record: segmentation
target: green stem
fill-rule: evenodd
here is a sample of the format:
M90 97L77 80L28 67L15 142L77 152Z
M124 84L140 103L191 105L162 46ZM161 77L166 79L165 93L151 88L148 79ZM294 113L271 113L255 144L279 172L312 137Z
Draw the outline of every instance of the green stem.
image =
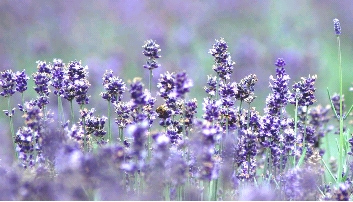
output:
M70 104L71 114L71 125L75 124L74 123L74 115L73 106L73 102L74 101L70 100Z
M15 140L15 136L14 129L13 120L12 116L13 116L10 103L11 98L9 95L8 100L8 112L10 116L9 115L10 122L10 126L11 138L13 145L14 151L13 149L14 153L15 158L17 158L16 145Z
M295 121L294 130L295 136L294 151L293 166L294 168L296 164L296 153L295 155L297 143L296 140L297 142L297 130L298 114L298 100L296 97L295 111L295 115L294 120L295 118L294 123Z
M124 139L123 128L119 128L119 137L122 144L124 141Z
M109 144L112 144L113 142L111 131L111 103L112 102L108 101L108 136Z
M165 201L170 201L170 187L169 183L166 183L166 185L164 189L164 197Z
M216 87L216 100L218 100L218 99L219 95L218 97L219 93L219 76L217 73Z
M87 140L87 136L85 126L85 117L82 118L82 123L84 134L84 152L87 152L88 151L88 147L87 142L88 144ZM80 109L83 110L84 105L80 105Z
M338 175L338 180L336 181L341 182L342 180L343 162L344 155L344 151L343 147L344 143L343 134L343 102L342 104L343 96L343 86L342 69L341 54L340 39L338 35L337 36L338 51L339 69L339 74L340 92L340 106L339 125L340 129L339 140L339 156Z

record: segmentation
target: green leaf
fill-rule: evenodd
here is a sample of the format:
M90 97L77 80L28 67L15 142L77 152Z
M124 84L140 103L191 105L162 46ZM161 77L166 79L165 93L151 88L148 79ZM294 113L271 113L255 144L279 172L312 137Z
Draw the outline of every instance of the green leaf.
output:
M328 96L331 104L331 108L333 111L337 119L339 119L339 118L335 109L333 103L331 99L330 93L328 88L327 87Z
M307 148L305 147L303 152L298 162L297 167L300 167L304 161L305 156L306 154Z

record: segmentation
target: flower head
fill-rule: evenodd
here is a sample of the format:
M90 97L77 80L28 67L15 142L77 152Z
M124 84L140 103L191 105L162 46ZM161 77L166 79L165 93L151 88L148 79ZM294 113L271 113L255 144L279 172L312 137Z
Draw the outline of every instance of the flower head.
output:
M2 71L1 74L2 79L0 79L0 86L1 86L3 91L0 94L1 96L8 97L13 95L16 91L16 77L15 73L12 72L12 70L4 70L6 71Z
M314 94L315 90L316 90L314 86L317 76L315 75L310 77L310 74L309 77L306 78L302 77L300 82L294 84L293 87L293 93L291 94L291 98L290 102L291 104L295 104L296 102L296 98L298 101L298 106L309 106L316 102Z
M51 85L55 88L54 93L56 95L62 95L63 93L63 88L64 72L64 68L65 66L61 59L54 59L53 62L52 69L51 67L52 73L51 71L52 77L52 81Z
M228 51L228 46L222 37L220 40L216 40L216 42L213 46L209 51L209 52L214 58L214 62L213 69L218 75L221 79L230 79L230 75L233 71L233 65L235 64L232 60L229 52Z
M27 90L27 82L29 79L29 77L25 74L25 70L24 70L20 72L18 70L16 73L16 91L20 92L21 93L22 93Z
M341 35L341 26L339 21L336 17L334 20L333 18L334 28L335 33L338 37L338 35Z
M161 50L156 42L152 40L147 40L143 46L141 47L144 48L143 54L148 58L145 65L143 67L147 69L152 70L159 67L161 66L157 63L156 59L162 57L157 53L161 51Z
M101 94L102 98L113 103L117 101L119 101L120 102L122 98L122 94L126 91L126 87L125 83L121 79L117 77L112 75L113 73L113 71L112 70L108 71L108 69L103 76L103 85L106 92L102 92Z

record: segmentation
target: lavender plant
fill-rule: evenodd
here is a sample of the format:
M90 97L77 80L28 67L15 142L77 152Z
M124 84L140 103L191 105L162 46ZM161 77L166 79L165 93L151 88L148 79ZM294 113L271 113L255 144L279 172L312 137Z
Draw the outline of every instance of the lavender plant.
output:
M19 108L23 113L24 124L16 126L17 134L11 129L16 159L14 167L4 168L0 163L0 191L4 193L0 198L13 200L198 200L351 200L353 174L352 169L353 138L349 136L349 126L343 123L352 109L346 111L342 86L339 93L329 97L334 115L339 122L338 156L333 152L334 146L324 146L324 140L328 145L330 132L327 126L332 116L328 107L316 104L315 88L316 76L303 77L290 88L290 77L287 73L285 59L277 58L275 75L270 76L270 90L263 113L251 105L255 98L255 85L259 78L253 73L236 82L231 79L234 66L225 39L217 40L209 52L214 58L213 68L217 76L207 75L202 115L197 113L198 102L188 94L193 83L185 71L161 73L156 85L158 98L151 95L152 70L161 66L157 63L160 49L154 40L148 40L143 47L147 62L143 67L151 71L149 85L147 90L141 79L135 78L127 86L120 77L114 76L112 70L107 70L102 77L104 91L98 95L109 103L108 116L96 114L87 92L91 85L88 79L88 68L77 61L71 61L65 65L61 59L54 59L52 64L38 61L37 71L32 74L33 80L29 80L24 71L15 73L11 70L2 71L0 83L2 90L0 94L8 99L8 109L4 113L10 117L10 128L15 128L11 118L16 117L11 109L10 97L17 91L22 94ZM23 94L27 89L27 82L34 82L34 90L38 96L29 101L23 101ZM339 75L342 80L342 73L339 38L341 31L339 21L335 19L334 26L339 48ZM64 111L61 101L62 97L70 102L71 122L65 122ZM58 97L58 117L51 112L49 102L53 94ZM113 104L118 131L110 130L110 105ZM79 119L75 122L73 100L79 105ZM287 110L288 103L295 106L294 118ZM326 154L336 159L325 163ZM122 97L127 89L130 97ZM119 136L119 141L114 141L114 136ZM60 121L62 126L55 126ZM159 122L154 122L158 116Z

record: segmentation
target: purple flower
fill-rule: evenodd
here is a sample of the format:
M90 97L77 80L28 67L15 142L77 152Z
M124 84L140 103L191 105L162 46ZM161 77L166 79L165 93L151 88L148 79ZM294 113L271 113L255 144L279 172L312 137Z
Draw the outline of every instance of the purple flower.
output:
M214 158L215 151L214 147L216 142L220 139L220 135L222 131L222 129L215 125L211 125L209 122L205 122L197 121L195 125L196 125L197 129L197 137L194 137L193 144L194 142L194 147L196 158L200 168L199 177L202 179L210 180L218 178L219 164L218 160Z
M34 136L36 132L35 132L29 127L22 127L17 131L15 139L16 147L16 151L17 151L22 162L23 167L26 168L29 166L32 167L34 164L33 158L34 144Z
M103 85L106 92L102 92L101 94L102 98L111 102L112 103L119 101L120 102L122 98L122 94L125 92L126 88L126 87L125 83L121 79L117 77L112 75L113 73L113 71L112 70L108 71L108 69L103 76Z
M44 60L44 62L42 61L38 61L36 62L37 64L37 70L38 68L37 72L50 74L51 72L51 68L49 64L48 66Z
M75 80L79 80L84 79L88 76L88 72L87 71L88 67L87 66L83 66L81 65L81 61L76 61L70 61L65 70L65 73L69 80L70 80L74 83Z
M279 58L276 63L277 68L276 71L276 78L274 78L271 74L270 79L273 82L270 82L270 87L272 91L272 95L271 93L266 99L266 107L265 112L271 114L269 115L277 116L281 113L285 106L287 105L290 94L288 87L288 82L290 78L286 73L284 67L285 63L283 59Z
M173 92L175 85L175 75L173 71L172 73L166 72L165 74L161 74L159 79L158 80L157 86L159 89L159 94L162 98L167 99L168 99L169 95Z
M47 73L41 72L37 72L33 74L33 79L35 83L36 86L34 88L37 93L41 96L43 95L47 95L48 96L51 91L50 91L49 87L51 83L51 79L49 74Z
M193 84L192 80L188 79L185 71L180 73L179 72L176 76L175 81L175 86L177 97L184 99L187 92L189 92L191 86L192 88Z
M15 73L12 72L12 70L4 70L6 71L2 71L1 74L2 79L0 79L0 86L1 86L3 91L0 94L1 96L8 97L13 95L16 91L16 78L17 80Z
M220 107L221 103L222 102L213 100L205 98L204 99L203 107L204 113L203 118L210 122L212 122L219 119L220 115Z
M143 54L147 57L150 58L160 58L161 56L157 54L162 50L158 47L160 47L155 41L151 40L147 40L143 46L141 47L144 48Z
M152 136L154 141L153 147L154 151L152 162L153 168L156 169L160 168L164 169L166 165L165 165L169 155L170 138L165 134L163 133L157 133Z
M22 93L27 90L27 82L29 79L29 77L25 74L25 70L24 70L20 72L18 70L16 73L16 91L20 92L21 93Z
M87 95L88 90L90 86L91 85L87 79L82 79L78 80L75 80L74 84L75 90L75 96L76 102L80 105L88 104L89 102L89 97L91 97Z
M156 42L152 40L147 40L143 46L141 47L144 48L143 54L148 58L145 65L143 67L147 69L152 70L159 67L161 66L157 63L156 59L162 57L157 53L161 51L161 50Z
M207 75L207 85L209 86L205 86L204 89L206 93L210 96L215 96L216 92L217 84L217 77L215 76L213 77L209 75Z
M25 112L23 116L25 119L25 124L34 131L38 131L41 125L41 120L43 116L43 114L41 108L40 109L35 101L31 101L29 102L25 102L24 107L24 112Z
M222 105L223 106L227 108L234 106L234 102L233 97L235 96L236 92L236 83L234 82L230 83L226 83L222 81L220 84L220 86L219 93L221 97Z
M341 26L339 20L335 18L334 20L333 18L334 28L335 33L338 37L338 35L341 35Z
M192 127L193 122L195 114L197 113L197 101L194 97L194 99L190 100L185 103L185 113L184 122L185 126L189 128Z
M254 74L250 74L244 78L238 83L236 84L235 97L238 100L244 101L248 103L251 103L256 97L253 92L254 92L254 86L255 84L258 80L256 75Z
M285 201L286 200L307 200L312 201L310 200L315 200L317 196L316 195L317 188L319 184L319 180L320 176L318 174L307 168L294 168L292 169L287 171L287 172L283 178L283 186L282 188L286 197Z
M63 83L62 89L62 93L61 96L66 99L66 100L71 101L75 98L76 94L76 87L72 81L67 78L64 78Z
M213 69L221 79L230 79L230 75L233 71L233 65L235 64L231 59L230 53L228 51L228 46L222 37L220 40L216 40L216 42L213 46L213 48L209 50L209 52L214 58L214 62Z
M100 117L92 116L92 115L85 118L85 126L87 134L92 135L95 137L102 138L106 133L105 129L104 131L104 126L107 119L108 118L104 116Z
M145 147L145 143L147 139L147 135L146 133L148 128L148 124L147 122L143 122L139 124L130 125L128 129L128 134L130 134L133 138L132 150L132 154L138 158L136 159L142 160L146 155Z
M291 98L290 103L292 104L296 104L296 100L298 100L298 106L308 106L313 105L314 101L315 103L316 101L314 94L315 90L316 90L314 86L317 76L315 75L310 77L310 74L308 78L306 78L302 77L300 82L294 83L292 91L295 92L291 94Z
M53 62L53 64L51 68L52 72L51 71L52 77L52 81L51 85L55 88L54 93L54 94L59 96L63 94L63 85L65 65L62 61L61 59L54 59Z
M117 102L119 103L114 103L115 111L116 115L117 113L117 118L115 118L115 123L119 125L117 126L120 128L126 128L126 126L133 122L129 119L131 112L132 108L132 104L128 102Z
M131 83L129 92L131 93L131 97L135 105L142 105L142 106L147 104L147 93L148 92L144 91L144 86L142 82L138 79L134 79L133 83Z

